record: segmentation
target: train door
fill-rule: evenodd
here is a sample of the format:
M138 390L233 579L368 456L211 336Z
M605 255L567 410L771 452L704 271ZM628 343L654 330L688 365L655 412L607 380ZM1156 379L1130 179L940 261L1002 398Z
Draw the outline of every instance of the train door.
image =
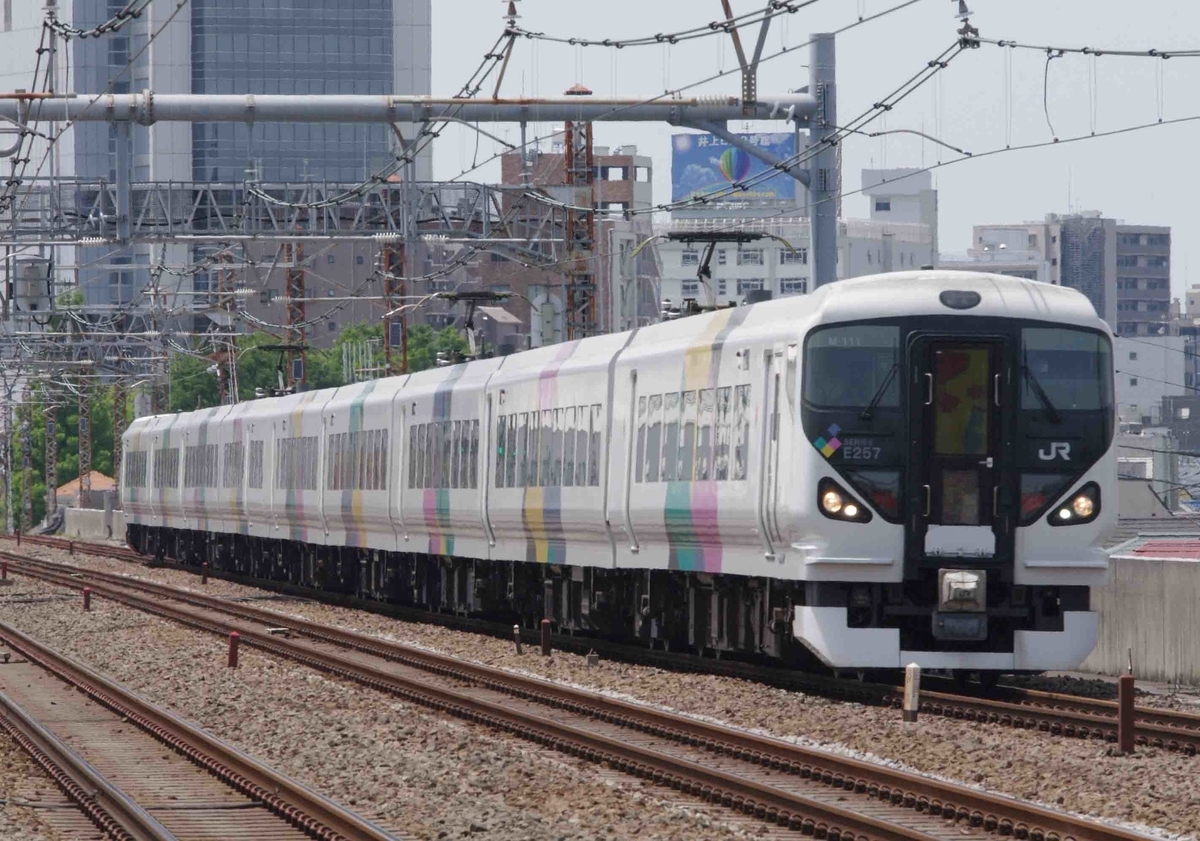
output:
M935 338L923 338L911 345L912 394L912 490L906 555L920 566L983 564L999 561L1011 552L1012 524L1002 505L1002 471L1005 447L1003 401L1006 388L1005 342L1001 339ZM910 564L910 578L916 571Z

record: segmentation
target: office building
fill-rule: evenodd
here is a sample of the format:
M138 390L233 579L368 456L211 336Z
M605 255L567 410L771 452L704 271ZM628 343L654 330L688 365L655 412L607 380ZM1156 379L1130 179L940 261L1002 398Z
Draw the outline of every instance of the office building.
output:
M431 0L257 0L192 0L169 24L173 3L154 3L118 31L98 38L57 39L55 88L82 93L153 90L157 93L243 94L429 94L431 82ZM132 127L133 180L257 182L301 181L358 182L390 163L395 140L388 126L364 125L158 123ZM78 280L90 304L115 304L131 302L148 279L149 249L138 247L113 253L107 249L83 248L78 255ZM60 177L115 181L119 123L80 122L66 132L41 175L48 177L52 166ZM32 87L38 39L45 12L43 3L6 1L0 36L0 87L10 90ZM51 0L61 21L84 30L104 22L125 6L124 0ZM195 258L188 246L170 245L165 256L167 264L185 265ZM418 161L417 178L431 178L431 158L427 152ZM45 145L34 147L34 161L39 160Z
M1121 336L1159 336L1171 333L1170 258L1171 234L1169 227L1134 225L1093 212L1066 215L1048 214L1042 222L975 226L972 247L964 260L951 256L940 264L957 268L998 269L1003 274L1015 274L1075 288L1087 296L1099 314Z

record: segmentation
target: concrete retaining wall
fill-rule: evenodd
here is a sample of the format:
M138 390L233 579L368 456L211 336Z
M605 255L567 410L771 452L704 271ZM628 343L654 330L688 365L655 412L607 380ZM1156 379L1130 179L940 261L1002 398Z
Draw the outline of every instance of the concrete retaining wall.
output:
M99 541L113 539L124 542L125 524L123 511L117 510L110 512L112 528L111 536L106 526L106 511L97 509L66 508L64 522L60 536L70 538L76 538L88 541Z
M1110 579L1106 587L1092 588L1092 607L1100 612L1098 645L1081 668L1085 671L1108 674L1121 674L1127 669L1128 651L1132 649L1135 676L1141 679L1200 685L1200 563L1193 561L1115 559L1112 563Z

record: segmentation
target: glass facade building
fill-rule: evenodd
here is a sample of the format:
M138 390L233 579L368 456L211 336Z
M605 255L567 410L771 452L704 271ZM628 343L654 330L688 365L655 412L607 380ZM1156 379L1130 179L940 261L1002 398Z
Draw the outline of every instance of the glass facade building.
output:
M431 0L192 0L167 24L175 5L152 3L145 14L102 38L71 39L59 87L83 93L153 90L159 93L234 94L430 94ZM269 123L247 124L157 124L132 127L133 180L240 183L249 177L264 182L291 181L360 182L391 163L392 132L386 125ZM154 259L146 245L114 250L94 247L79 249L79 278L90 304L121 304L135 301L149 278L147 267ZM79 122L71 128L72 142L62 161L61 175L116 181L118 125L104 122ZM58 0L62 18L86 29L110 19L127 4L127 0ZM172 245L168 261L177 265L195 258L186 245ZM418 166L419 177L429 178L430 165L424 155Z
M393 92L393 0L191 0L192 45L191 91L198 94L388 94ZM260 180L273 181L360 181L386 164L389 158L388 128L382 125L234 124L193 124L192 129L194 181L241 181L249 168Z

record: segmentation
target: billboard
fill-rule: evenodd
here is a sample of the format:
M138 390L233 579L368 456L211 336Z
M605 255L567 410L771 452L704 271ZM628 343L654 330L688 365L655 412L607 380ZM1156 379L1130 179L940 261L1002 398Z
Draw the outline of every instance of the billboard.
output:
M767 164L713 135L692 133L672 135L672 201L680 201L725 190L736 182L746 182L771 169ZM796 202L796 181L791 175L778 174L754 184L745 191L720 197L726 201ZM788 159L796 155L796 136L792 132L739 134L740 138L782 159Z

